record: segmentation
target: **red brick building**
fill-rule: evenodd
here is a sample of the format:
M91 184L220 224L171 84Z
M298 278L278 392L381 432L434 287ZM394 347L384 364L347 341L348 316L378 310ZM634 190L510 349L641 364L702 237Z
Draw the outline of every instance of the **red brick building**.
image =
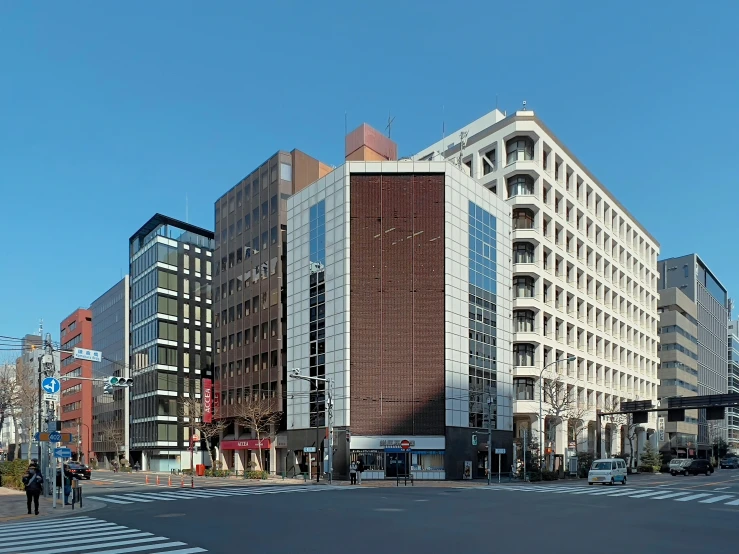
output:
M73 378L77 377L92 378L92 370L93 362L75 359L70 352L75 348L92 348L92 311L79 308L60 324L61 348L61 374L62 378L60 404L60 417L63 432L70 432L78 436L77 443L71 446L74 458L87 463L94 454L91 450L92 409L93 387L92 381Z

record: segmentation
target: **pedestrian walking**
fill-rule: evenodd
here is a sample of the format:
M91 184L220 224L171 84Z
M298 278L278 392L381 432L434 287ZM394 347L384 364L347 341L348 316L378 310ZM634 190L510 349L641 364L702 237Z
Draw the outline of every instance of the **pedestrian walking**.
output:
M362 459L360 458L357 463L357 481L360 486L362 482L362 473L365 469L364 464Z
M356 485L357 483L357 466L356 462L352 461L350 465L349 471L350 475L350 484L352 485Z
M44 481L38 467L31 467L22 480L24 485L27 498L27 507L29 516L32 512L32 501L35 509L35 515L39 515L39 499Z

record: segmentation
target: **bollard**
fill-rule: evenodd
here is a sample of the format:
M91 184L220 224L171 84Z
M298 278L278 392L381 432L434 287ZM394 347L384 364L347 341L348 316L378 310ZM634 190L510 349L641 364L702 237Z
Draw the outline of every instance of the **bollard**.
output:
M150 476L146 475L145 480L145 484L148 485L149 485L149 477Z
M156 485L159 486L160 484L160 479L159 475L157 475L156 480Z
M184 476L182 476L181 479L181 488L184 488L185 484L184 486Z
M171 487L172 485L171 474L168 479L168 486Z

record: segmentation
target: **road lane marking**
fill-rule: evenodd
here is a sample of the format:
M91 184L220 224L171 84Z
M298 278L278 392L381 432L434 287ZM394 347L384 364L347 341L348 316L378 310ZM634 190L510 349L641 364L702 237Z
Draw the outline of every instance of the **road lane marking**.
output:
M719 487L714 489L716 491L718 491L725 490L730 488L732 487Z
M710 494L706 493L700 493L698 494L694 494L686 497L674 499L676 501L684 502L694 500L698 498L703 498L707 496L711 496Z
M737 499L737 500L729 502L726 502L725 505L729 505L733 506L735 505L739 505L739 499Z
M131 504L135 502L131 501L116 500L115 497L107 496L103 497L89 496L87 498L92 500L96 500L104 502L110 502L116 504Z
M642 493L631 496L631 498L642 498L662 494L662 491L654 491L652 492Z
M736 498L732 495L723 495L715 497L699 501L699 503L706 503L708 504L718 502L722 500L734 498Z
M690 493L686 492L676 492L678 493L674 493L664 494L659 496L655 496L650 499L663 499L674 498L680 496L688 495Z

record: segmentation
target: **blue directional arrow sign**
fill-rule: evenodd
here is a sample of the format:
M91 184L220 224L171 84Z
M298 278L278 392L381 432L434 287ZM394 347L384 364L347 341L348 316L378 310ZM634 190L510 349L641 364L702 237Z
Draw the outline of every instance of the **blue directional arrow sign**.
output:
M51 432L53 433L49 433L49 442L60 442L62 439L62 434L58 432Z
M59 458L71 458L71 450L68 448L55 448L54 451L54 457Z
M60 382L58 379L51 377L46 377L42 382L42 387L44 391L48 394L57 394L60 389Z

